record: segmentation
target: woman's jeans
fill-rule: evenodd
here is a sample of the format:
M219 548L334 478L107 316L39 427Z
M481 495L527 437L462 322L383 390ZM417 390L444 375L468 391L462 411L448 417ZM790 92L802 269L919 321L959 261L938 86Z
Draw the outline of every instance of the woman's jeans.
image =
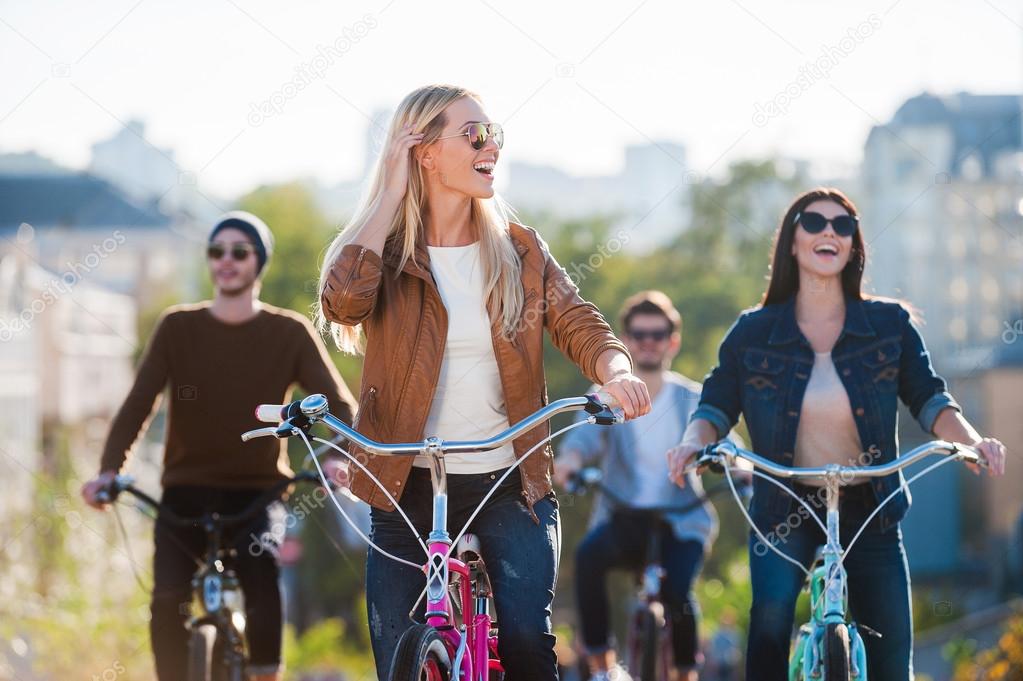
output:
M900 528L896 526L881 533L876 515L849 553L843 564L848 574L849 619L881 633L881 639L860 631L866 647L868 674L871 681L906 681L912 678L912 622L909 573ZM804 574L765 545L751 532L749 549L753 598L748 638L746 668L746 681L782 681L786 679L796 600L805 581ZM760 527L774 546L809 569L817 550L825 541L824 533L812 518L794 512L771 527ZM843 489L840 505L840 539L845 548L877 503L870 486L863 484ZM823 490L796 485L796 490L824 522L826 508Z
M539 520L537 525L523 501L520 475L517 470L510 475L478 514L469 530L480 539L482 554L494 592L496 620L499 626L499 653L506 670L506 681L548 681L558 679L551 621L551 611L561 543L558 505L552 493L535 504L534 511ZM413 623L408 614L426 584L423 571L395 562L371 549L367 559L367 598L369 626L379 679L387 680L394 651L403 632ZM504 471L497 471L492 474L448 475L448 531L453 540L477 505ZM420 565L427 559L412 532L397 512L372 509L372 540L387 552ZM428 469L413 468L400 503L424 540L432 527L432 489ZM420 602L415 621L422 621L425 606Z

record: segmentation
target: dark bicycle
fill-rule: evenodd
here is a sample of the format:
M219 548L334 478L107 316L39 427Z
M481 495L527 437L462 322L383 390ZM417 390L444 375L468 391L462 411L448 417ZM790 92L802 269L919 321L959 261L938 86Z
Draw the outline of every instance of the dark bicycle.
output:
M203 558L194 557L199 567L192 579L192 614L186 625L189 631L188 681L244 681L248 654L245 636L245 614L242 590L235 572L227 563L235 554L232 541L224 541L225 530L242 528L273 502L280 500L290 486L299 482L319 482L317 475L308 471L281 481L269 488L239 513L227 515L211 512L196 518L184 518L135 487L131 476L118 476L96 496L102 503L114 503L122 492L129 493L156 513L155 521L175 527L200 527L206 535L206 548Z
M647 527L651 528L646 543L645 555L642 566L635 570L637 587L630 606L624 659L626 667L638 681L667 681L675 668L671 639L671 621L667 615L662 593L662 582L665 575L661 541L662 529L669 526L668 516L688 513L709 502L714 495L729 489L724 482L712 487L689 503L677 506L636 507L617 496L603 482L603 471L595 467L587 467L573 474L566 485L566 491L571 494L581 493L591 488L597 488L611 504L613 516L639 520Z

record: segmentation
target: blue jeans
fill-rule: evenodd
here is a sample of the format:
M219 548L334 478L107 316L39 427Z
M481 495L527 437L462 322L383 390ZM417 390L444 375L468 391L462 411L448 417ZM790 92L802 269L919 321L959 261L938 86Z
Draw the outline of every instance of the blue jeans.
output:
M865 625L882 634L880 639L861 632L866 646L868 674L871 681L906 681L912 678L912 616L908 567L899 525L882 532L876 515L846 558L844 565L848 575L849 606L852 621ZM747 649L746 681L785 681L796 601L804 582L803 573L769 549L751 532L750 543L750 562L753 600L751 610ZM759 527L765 534L772 529L777 539L775 546L809 569L817 549L825 541L824 533L812 519L800 517L794 513L771 527ZM840 539L845 547L877 503L869 484L845 488L840 504ZM825 510L823 493L811 496L811 489L796 485L797 489L824 520Z
M576 597L583 640L588 652L594 654L609 649L609 607L606 580L609 571L614 568L642 569L645 564L648 539L652 532L660 532L661 546L661 564L667 574L662 586L662 595L672 622L672 643L676 666L680 668L691 668L697 664L698 643L697 626L698 609L690 588L704 560L704 543L694 540L678 540L667 524L656 525L648 518L616 514L610 521L594 527L582 540L576 552Z
M521 479L517 470L508 477L473 522L470 531L479 537L483 556L494 591L496 618L499 628L499 653L506 670L506 681L557 681L558 675L551 621L551 611L561 544L559 507L552 493L533 506L540 523L536 524L523 501ZM426 584L423 572L389 559L370 549L367 560L367 594L368 616L378 677L387 680L395 648L403 632L413 623L408 612ZM448 476L448 530L453 539L476 506L501 475L500 471L490 474ZM419 564L426 562L424 553L397 511L387 512L374 508L371 513L372 540L391 554ZM424 540L432 527L432 491L428 470L413 467L400 503ZM417 621L422 621L424 609L421 603L416 613Z

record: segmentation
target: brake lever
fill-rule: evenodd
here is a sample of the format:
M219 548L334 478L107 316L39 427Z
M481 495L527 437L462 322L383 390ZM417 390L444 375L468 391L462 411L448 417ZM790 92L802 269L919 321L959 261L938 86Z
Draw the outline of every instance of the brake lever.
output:
M256 438L270 436L280 437L277 434L279 427L266 427L244 432L241 436L241 441L246 442Z
M620 407L613 407L608 404L610 396L599 392L586 395L588 402L584 408L586 412L590 414L589 420L593 423L600 425L615 425L623 423L625 420L624 410Z

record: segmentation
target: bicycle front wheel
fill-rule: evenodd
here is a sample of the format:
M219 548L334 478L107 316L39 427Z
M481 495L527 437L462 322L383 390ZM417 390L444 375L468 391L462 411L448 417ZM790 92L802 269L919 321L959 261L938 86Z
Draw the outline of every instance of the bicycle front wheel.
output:
M663 671L658 669L662 654L664 631L664 617L658 613L656 607L648 606L639 608L634 614L633 629L630 634L631 638L629 668L634 675L638 674L635 681L661 681L659 673Z
M825 665L825 681L850 681L851 677L850 668L850 639L848 627L845 623L830 623L826 628L824 657Z
M443 639L434 628L424 624L418 624L405 631L398 644L392 661L390 681L450 681L453 677L451 660Z

